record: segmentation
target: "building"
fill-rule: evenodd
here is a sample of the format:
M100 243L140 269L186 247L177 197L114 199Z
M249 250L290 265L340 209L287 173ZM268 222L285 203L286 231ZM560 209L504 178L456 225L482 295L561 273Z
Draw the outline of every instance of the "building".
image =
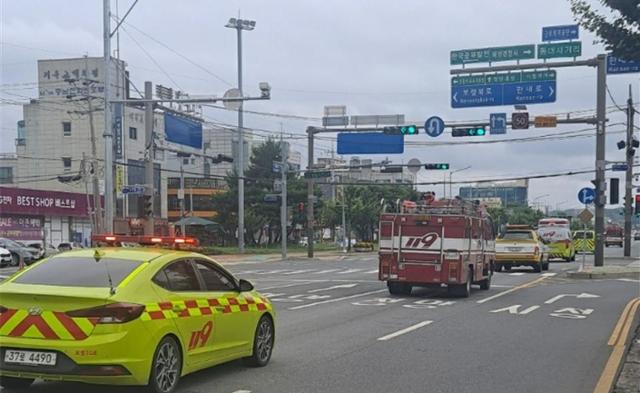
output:
M484 183L480 183L466 187L460 187L459 196L465 199L476 199L495 202L497 197L500 201L501 206L506 207L519 205L524 206L528 206L528 179L508 182Z
M184 177L184 199L185 205L184 210L185 216L194 216L212 220L217 216L216 208L213 203L212 196L225 190L227 185L223 180L214 178L194 177ZM179 198L181 194L180 189L180 177L170 177L168 180L168 217L170 221L178 221L181 217L181 210Z
M0 185L11 185L15 183L18 179L17 168L17 155L12 153L0 153Z

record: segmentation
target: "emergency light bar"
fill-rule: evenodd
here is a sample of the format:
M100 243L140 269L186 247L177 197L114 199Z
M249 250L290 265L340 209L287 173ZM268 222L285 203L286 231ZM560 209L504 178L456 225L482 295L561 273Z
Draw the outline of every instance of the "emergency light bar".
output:
M92 235L92 242L101 242L108 243L111 245L116 245L113 243L137 243L141 245L167 245L165 246L181 245L198 246L198 241L196 238L184 237L148 236L136 235Z

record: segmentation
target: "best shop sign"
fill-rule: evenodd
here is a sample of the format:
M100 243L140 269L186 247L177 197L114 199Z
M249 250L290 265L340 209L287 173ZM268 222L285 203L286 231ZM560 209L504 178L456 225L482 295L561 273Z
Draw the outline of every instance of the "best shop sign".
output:
M4 187L0 187L0 212L4 214L36 215L51 216L62 216L87 217L88 213L87 198L85 194L36 190Z

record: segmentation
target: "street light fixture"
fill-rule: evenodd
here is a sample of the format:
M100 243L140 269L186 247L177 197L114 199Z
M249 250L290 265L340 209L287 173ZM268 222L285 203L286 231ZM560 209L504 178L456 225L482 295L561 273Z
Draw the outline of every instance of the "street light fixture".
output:
M243 104L241 100L238 110L238 247L240 253L244 253L244 167L245 163L244 152L243 117ZM243 95L242 72L242 30L250 31L254 30L256 22L251 20L247 20L230 18L225 27L229 28L236 29L237 33L237 54L238 76L238 89L241 97ZM260 88L263 92L263 96L269 94L270 88L267 84L260 84Z
M470 169L473 166L468 166L463 168L455 170L449 172L449 197L452 198L453 198L452 191L452 174L458 172L459 172Z

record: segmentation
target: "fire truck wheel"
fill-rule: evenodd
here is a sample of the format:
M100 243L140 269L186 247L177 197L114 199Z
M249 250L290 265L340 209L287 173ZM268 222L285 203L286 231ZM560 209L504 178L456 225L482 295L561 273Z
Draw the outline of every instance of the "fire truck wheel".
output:
M549 262L543 262L542 268L544 271L548 271L549 269Z
M490 274L487 278L479 282L480 288L480 289L485 290L489 290L491 285L492 274Z
M467 276L467 280L465 284L453 285L449 285L448 290L451 295L465 298L470 296L471 290L471 285L473 278L471 270L469 270Z
M412 290L412 286L410 284L399 282L388 281L387 283L388 289L390 294L395 295L410 295Z

